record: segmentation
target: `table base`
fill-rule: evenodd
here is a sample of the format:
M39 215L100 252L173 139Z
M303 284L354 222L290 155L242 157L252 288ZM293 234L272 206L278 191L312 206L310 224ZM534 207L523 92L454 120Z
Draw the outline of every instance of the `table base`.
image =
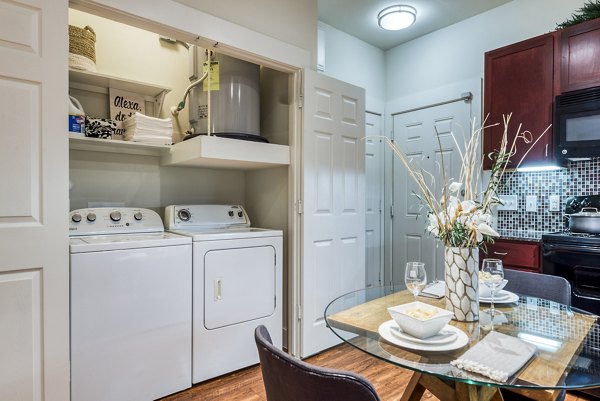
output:
M444 381L434 376L414 372L411 378L400 401L420 401L426 389L441 401L504 401L504 400L499 388L491 386L481 386L473 385L461 382L450 382ZM515 389L509 390L539 401L554 401L561 391L552 391L521 389Z

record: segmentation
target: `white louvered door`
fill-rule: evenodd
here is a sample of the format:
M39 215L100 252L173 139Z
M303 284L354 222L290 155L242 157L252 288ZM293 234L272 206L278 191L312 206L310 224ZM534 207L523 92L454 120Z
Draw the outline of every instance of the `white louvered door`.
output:
M69 359L68 214L67 73L68 44L67 29L68 2L63 0L0 0L0 400L39 401L69 401Z
M340 340L325 326L324 311L329 302L340 295L365 286L365 117L364 89L349 84L311 71L305 71L304 92L303 181L303 192L304 210L302 223L303 237L303 255L301 289L302 327L301 356L305 357L337 344Z

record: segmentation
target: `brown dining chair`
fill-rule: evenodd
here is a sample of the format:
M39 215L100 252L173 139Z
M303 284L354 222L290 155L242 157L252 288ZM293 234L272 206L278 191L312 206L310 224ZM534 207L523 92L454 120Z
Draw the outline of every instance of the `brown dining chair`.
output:
M255 329L255 339L258 350L262 375L268 401L381 401L376 392L366 378L354 373L338 370L328 369L311 365L293 357L273 346L268 330L265 326L261 325Z
M521 295L542 298L569 306L571 305L571 287L569 282L563 277L530 272L526 272L507 268L504 271L504 278L508 280L504 289ZM503 389L502 394L505 401L528 401L542 399L547 399L548 395L541 391L536 392L531 390L524 391ZM563 390L556 390L554 401L561 401L565 399L567 393Z

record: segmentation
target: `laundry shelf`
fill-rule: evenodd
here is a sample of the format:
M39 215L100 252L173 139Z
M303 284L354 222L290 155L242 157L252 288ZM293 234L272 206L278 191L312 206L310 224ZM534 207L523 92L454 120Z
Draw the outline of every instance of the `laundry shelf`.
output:
M135 93L144 97L145 100L157 104L152 116L158 117L163 104L165 95L172 90L169 88L152 84L94 72L69 69L69 87L81 90L103 94L109 94L109 89L112 88Z
M153 156L157 157L169 152L171 145L161 145L147 144L136 142L118 140L102 139L86 137L81 134L75 134L69 133L69 148L72 150L79 150L103 152L140 155Z
M200 167L232 169L259 169L289 165L290 161L289 146L248 141L210 136L198 136L198 137L172 145L170 151L161 155L161 164L167 166L177 166Z
M69 133L69 149L76 150L151 156L160 157L161 166L176 166L250 170L289 165L290 161L289 146L254 142L210 136L201 136L173 145L155 145L136 142L85 137L81 134Z

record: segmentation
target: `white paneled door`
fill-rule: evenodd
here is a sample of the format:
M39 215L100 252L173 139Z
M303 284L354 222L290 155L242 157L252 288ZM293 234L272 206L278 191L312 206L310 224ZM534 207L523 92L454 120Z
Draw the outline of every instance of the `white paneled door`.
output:
M305 357L337 344L340 340L325 326L324 311L329 302L340 295L365 286L365 97L363 89L311 71L305 71L304 92L303 179L302 193L304 208L302 223L303 237L303 255L299 306L301 310L301 356Z
M68 223L67 65L68 51L67 25L68 2L64 0L0 0L0 325L0 400L69 400L69 375L68 364L69 350Z
M442 157L447 179L459 180L461 159L456 143L463 144L470 135L470 118L471 108L469 103L455 102L439 106L419 110L394 116L393 123L394 141L410 159L413 166L422 169L432 175L425 174L429 182L435 182L436 193L441 196L442 168ZM435 279L443 279L444 268L443 247L434 237L425 232L427 210L414 194L419 194L417 187L409 176L405 167L395 158L393 164L393 202L392 245L392 279L394 283L403 283L405 266L407 261L420 261L425 263L429 282ZM452 138L453 133L457 141Z
M382 137L382 115L366 112L365 119L366 128L365 151L366 191L365 195L366 203L365 207L366 221L365 239L366 255L366 286L371 287L383 285L383 217L382 213L384 188L384 178L383 149L384 143Z

